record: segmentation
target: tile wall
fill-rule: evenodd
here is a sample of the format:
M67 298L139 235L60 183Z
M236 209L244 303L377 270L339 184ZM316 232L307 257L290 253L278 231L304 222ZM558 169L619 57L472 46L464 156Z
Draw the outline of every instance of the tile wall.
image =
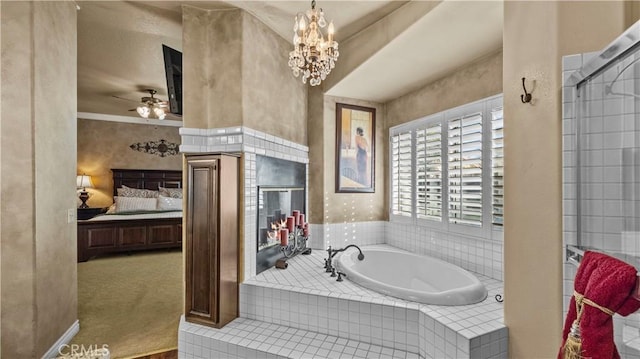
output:
M386 228L386 243L405 250L438 258L457 265L470 271L484 275L497 280L503 281L503 229L492 230L490 236L482 236L445 231L423 226L411 225L401 223L389 222Z
M257 227L257 203L256 156L260 155L307 164L307 185L308 183L308 147L271 135L242 126L225 128L207 129L179 128L183 140L179 150L183 153L244 153L244 159L243 165L244 171L244 249L244 278L250 278L256 275Z
M621 253L633 256L640 254L640 232L638 216L640 210L633 207L640 202L638 190L640 186L640 164L638 154L640 131L638 118L640 102L632 96L619 96L607 94L607 87L613 83L612 90L616 92L638 93L640 73L631 67L625 71L620 71L633 60L633 56L595 76L582 96L588 96L586 101L576 102L576 88L568 84L569 77L599 53L588 53L563 57L563 244L592 248L612 254ZM640 315L632 314L629 318L614 317L614 334L618 349L624 358L640 358ZM574 278L578 269L575 265L565 261L564 266L563 299L564 317L572 298ZM577 138L576 126L578 106L583 106L580 118L582 148L578 173ZM582 235L578 244L577 228L579 222L577 204L578 175L581 182L581 219Z
M334 248L340 248L349 244L364 245L382 244L386 242L385 230L388 223L384 221L373 221L369 222L352 222L312 225L310 244L311 248L326 250L330 245Z

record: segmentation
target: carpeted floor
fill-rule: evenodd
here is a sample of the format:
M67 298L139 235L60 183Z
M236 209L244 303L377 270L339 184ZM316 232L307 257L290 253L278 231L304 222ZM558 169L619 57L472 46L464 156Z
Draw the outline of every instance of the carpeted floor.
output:
M177 251L170 252L159 251L125 255L121 255L92 259L84 263L78 263L78 314L80 322L80 330L73 340L72 344L94 345L100 346L107 344L111 353L111 358L128 358L141 356L177 348L177 338L179 319L183 309L183 291L182 286L183 270L182 253Z

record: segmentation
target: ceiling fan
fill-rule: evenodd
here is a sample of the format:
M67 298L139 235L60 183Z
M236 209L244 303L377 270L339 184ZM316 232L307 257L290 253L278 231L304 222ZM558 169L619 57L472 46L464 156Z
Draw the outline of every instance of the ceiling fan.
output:
M141 98L140 105L133 109L128 110L131 111L136 111L141 117L145 118L154 117L161 120L165 119L167 111L169 113L169 106L167 102L153 96L158 92L154 89L145 89L145 91L149 93L149 96L145 96ZM127 99L117 96L113 96L113 97L130 101L132 100Z

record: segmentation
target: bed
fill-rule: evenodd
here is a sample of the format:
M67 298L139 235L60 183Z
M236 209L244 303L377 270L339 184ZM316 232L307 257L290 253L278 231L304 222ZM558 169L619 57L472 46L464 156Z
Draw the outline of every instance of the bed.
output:
M78 262L84 262L95 256L107 254L169 248L182 248L182 211L173 210L171 211L151 211L143 213L120 213L100 215L88 220L79 220L77 237L78 249ZM161 187L169 189L177 189L182 188L182 171L170 170L148 170L112 169L113 175L114 199L117 195L117 189L123 186L135 189L144 189L156 191Z

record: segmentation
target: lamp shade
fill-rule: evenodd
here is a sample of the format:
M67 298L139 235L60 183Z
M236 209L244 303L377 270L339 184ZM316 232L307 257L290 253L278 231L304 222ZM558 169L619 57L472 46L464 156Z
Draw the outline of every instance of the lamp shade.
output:
M87 175L78 175L77 178L77 188L93 188L94 186L92 182L91 177Z

